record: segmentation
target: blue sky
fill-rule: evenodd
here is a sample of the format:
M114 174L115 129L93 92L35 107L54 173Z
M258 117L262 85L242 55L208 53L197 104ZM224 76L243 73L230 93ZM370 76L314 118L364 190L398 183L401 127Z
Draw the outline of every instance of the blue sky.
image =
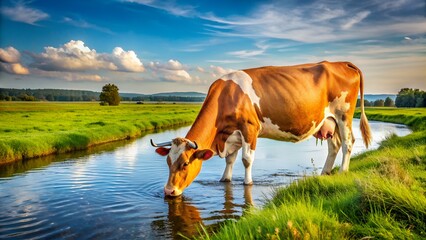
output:
M399 89L406 87L426 89L426 8L424 0L361 0L357 1L333 0L246 1L146 0L88 0L84 1L54 0L1 0L0 9L0 87L15 88L53 88L91 90L100 91L105 83L115 83L122 92L149 93L179 91L192 91L207 92L209 85L216 79L230 71L268 65L289 65L326 60L331 61L351 61L364 71L366 93L397 93Z

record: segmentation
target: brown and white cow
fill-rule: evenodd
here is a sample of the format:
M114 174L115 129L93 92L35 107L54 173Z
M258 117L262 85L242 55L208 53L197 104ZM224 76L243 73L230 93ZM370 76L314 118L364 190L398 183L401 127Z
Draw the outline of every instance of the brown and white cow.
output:
M175 196L182 194L183 190L191 184L200 171L203 161L210 159L214 154L226 159L226 166L221 181L231 181L232 175L232 169L239 149L242 149L242 160L245 167L245 175L244 184L252 184L252 166L258 137L269 138L283 141L298 142L302 141L313 135L321 139L327 139L328 145L328 155L321 174L329 174L332 169L338 151L342 147L343 157L340 171L348 171L351 151L354 141L352 130L352 120L355 109L359 90L361 101L361 115L360 128L366 148L372 140L368 121L364 112L363 79L361 71L354 65L348 62L323 62L318 63L279 67L271 66L249 69L233 72L222 77L214 82L211 86L204 103L196 119L185 138L177 138L165 143L155 144L150 140L159 155L166 156L170 171L169 178L164 189L166 195Z

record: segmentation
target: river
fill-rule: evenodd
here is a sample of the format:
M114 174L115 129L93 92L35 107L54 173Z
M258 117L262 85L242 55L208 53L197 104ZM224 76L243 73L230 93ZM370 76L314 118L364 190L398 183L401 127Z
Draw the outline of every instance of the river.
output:
M315 138L296 144L264 139L258 141L253 168L254 186L243 186L244 168L239 156L234 167L233 181L229 183L219 182L225 166L225 160L215 157L205 162L201 172L194 182L185 191L182 197L170 199L163 196L163 188L168 176L168 167L164 157L158 156L148 142L151 138L158 142L167 141L178 136L184 136L190 127L183 127L162 132L148 134L138 139L113 143L73 153L56 155L14 163L0 168L0 239L180 239L181 235L190 236L196 235L199 224L214 228L221 222L239 218L249 206L260 207L271 195L276 187L287 185L296 179L306 175L319 174L324 163L327 153L327 143L316 145ZM371 149L377 148L380 141L392 132L402 136L412 132L406 127L402 125L370 121L374 139ZM359 120L355 119L353 124L356 142L353 150L354 154L365 151L358 128ZM341 163L341 154L336 158L336 165Z

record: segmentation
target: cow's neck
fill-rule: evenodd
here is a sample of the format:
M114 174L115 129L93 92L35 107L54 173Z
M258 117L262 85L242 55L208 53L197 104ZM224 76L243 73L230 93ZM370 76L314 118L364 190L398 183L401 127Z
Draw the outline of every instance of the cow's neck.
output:
M216 134L217 129L215 125L216 123L217 107L210 101L206 100L189 132L187 133L186 138L190 140L196 141L200 148L209 148L213 150L213 144Z

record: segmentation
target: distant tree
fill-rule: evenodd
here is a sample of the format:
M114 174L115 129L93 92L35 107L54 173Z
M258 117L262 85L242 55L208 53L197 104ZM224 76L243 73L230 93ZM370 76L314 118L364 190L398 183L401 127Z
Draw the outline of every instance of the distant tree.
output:
M105 105L107 104L112 106L116 106L119 105L120 101L119 90L117 86L113 84L107 84L103 86L102 91L99 97L101 102L101 105Z
M375 100L373 104L375 107L383 107L384 105L384 100L380 99L376 100Z
M384 102L384 106L387 107L394 107L395 105L394 101L389 97L387 97Z
M45 97L47 101L54 101L54 98L52 94L47 94L49 95L45 95L47 96Z
M28 95L25 93L24 93L20 95L19 98L20 100L25 101L36 101L36 98L33 96Z
M426 92L420 90L418 89L404 88L399 91L399 92L396 99L395 104L398 107L426 107L426 100L425 102L426 96Z
M373 105L372 104L370 101L369 101L365 99L364 100L364 106L368 107Z

